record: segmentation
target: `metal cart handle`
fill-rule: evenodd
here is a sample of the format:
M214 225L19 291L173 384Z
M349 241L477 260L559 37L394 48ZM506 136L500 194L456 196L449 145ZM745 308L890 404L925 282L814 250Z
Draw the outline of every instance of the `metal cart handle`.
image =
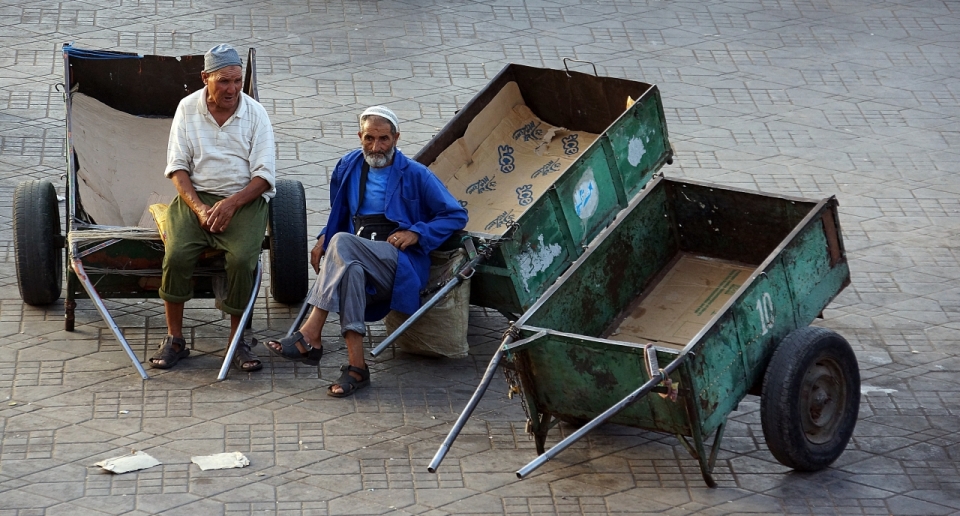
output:
M593 62L566 57L562 58L567 77L571 77L570 72L567 63L568 61L588 64L592 66L593 68L594 75L598 77L596 66Z

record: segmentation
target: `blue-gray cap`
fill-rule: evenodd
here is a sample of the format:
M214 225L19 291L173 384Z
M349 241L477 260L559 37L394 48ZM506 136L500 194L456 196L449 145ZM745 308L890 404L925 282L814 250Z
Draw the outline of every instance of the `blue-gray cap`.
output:
M203 72L210 73L228 66L242 66L240 58L236 50L231 46L227 44L219 44L208 51L204 56L204 67Z

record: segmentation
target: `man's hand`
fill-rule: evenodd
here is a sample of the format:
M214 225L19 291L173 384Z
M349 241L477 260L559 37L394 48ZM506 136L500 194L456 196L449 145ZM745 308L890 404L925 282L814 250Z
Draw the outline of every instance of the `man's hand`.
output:
M223 233L227 228L234 215L239 207L232 195L216 203L206 211L206 222L205 229L212 233ZM203 217L200 217L202 226L204 224Z
M208 232L210 231L209 224L210 219L209 214L211 207L203 203L199 203L197 207L191 207L198 219L201 228Z
M390 235L387 241L399 250L404 250L408 247L417 244L419 240L419 234L415 232L407 230L399 230Z
M321 235L317 241L317 242L311 251L311 257L310 262L315 272L315 273L319 273L320 260L324 253L325 252L323 246L325 238L325 235Z

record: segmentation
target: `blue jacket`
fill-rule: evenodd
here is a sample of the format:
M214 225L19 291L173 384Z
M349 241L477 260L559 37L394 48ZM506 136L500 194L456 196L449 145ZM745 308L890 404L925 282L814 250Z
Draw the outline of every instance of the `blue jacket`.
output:
M426 286L429 278L430 259L429 253L438 247L456 231L464 228L467 222L467 214L438 178L425 166L406 157L397 149L390 169L386 190L385 217L399 224L399 229L416 232L419 236L419 243L399 252L398 265L391 300L388 306L384 303L367 307L365 317L368 321L381 320L390 309L409 314L414 313L420 306L419 292ZM362 151L358 149L347 154L337 163L330 180L331 209L327 225L323 232L325 249L334 234L341 232L355 233L352 217L357 211L360 173L363 160Z

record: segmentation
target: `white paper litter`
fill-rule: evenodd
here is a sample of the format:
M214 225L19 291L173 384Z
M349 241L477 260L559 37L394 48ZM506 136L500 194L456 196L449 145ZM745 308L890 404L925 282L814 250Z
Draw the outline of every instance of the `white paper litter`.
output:
M146 453L141 451L135 451L132 454L106 459L95 464L107 471L118 474L150 468L162 464L158 460Z
M191 457L191 461L196 464L204 471L208 470L221 469L240 468L250 465L249 461L241 452L230 452L204 456L199 456Z

